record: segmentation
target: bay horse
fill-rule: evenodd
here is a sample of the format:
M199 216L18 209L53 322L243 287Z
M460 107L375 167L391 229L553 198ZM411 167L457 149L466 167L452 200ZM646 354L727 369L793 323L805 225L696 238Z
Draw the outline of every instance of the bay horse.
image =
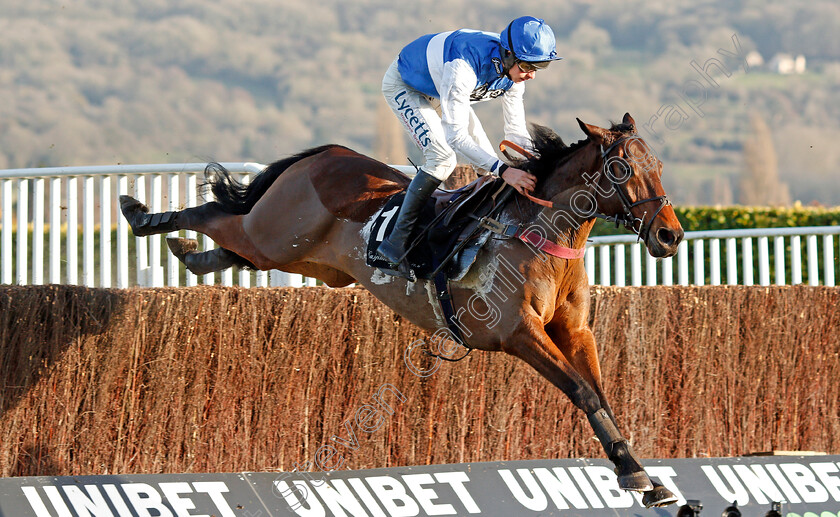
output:
M211 237L221 247L197 253L195 240L169 239L170 248L194 273L201 274L238 265L263 270L275 269L316 278L333 288L359 282L391 309L422 329L433 332L446 327L430 281L406 279L385 275L365 263L365 246L372 219L391 196L407 188L408 177L382 163L341 146L329 145L308 150L269 165L247 185L240 184L218 165L210 184L217 201L179 211L151 215L141 202L127 196L120 196L121 209L136 236L190 229ZM587 276L582 258L561 258L541 252L525 241L497 235L485 242L467 275L450 285L452 300L470 300L471 311L459 312L460 325L469 330L464 341L470 349L501 351L522 359L567 395L574 405L583 411L616 471L619 488L643 493L645 506L662 506L677 501L673 493L649 478L619 429L604 393L594 336L588 324L590 300ZM603 128L577 121L587 138L567 147L552 130L532 125L531 131L539 156L518 164L539 178L533 192L527 197L515 192L497 218L504 224L530 228L548 242L582 251L597 216L617 221L637 233L653 257L673 257L684 234L661 184L662 165L639 136L632 117L626 113L622 123ZM505 315L488 325L487 313Z

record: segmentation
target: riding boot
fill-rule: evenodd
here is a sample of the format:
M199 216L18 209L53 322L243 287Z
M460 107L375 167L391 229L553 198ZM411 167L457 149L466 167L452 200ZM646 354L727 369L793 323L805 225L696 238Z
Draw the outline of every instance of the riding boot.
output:
M377 251L395 266L394 272L385 271L386 273L404 277L412 281L416 279L406 256L407 242L426 202L442 181L420 169L409 185L392 232L379 246Z
M196 252L198 244L195 239L173 238L166 238L167 244L172 252L187 268L192 274L201 275L221 271L231 267L237 264L237 255L230 251L224 248L215 248L211 250L203 252Z
M172 232L180 229L177 223L178 212L169 211L164 213L148 214L149 208L139 201L127 195L121 195L119 198L121 211L128 222L135 236L144 236Z

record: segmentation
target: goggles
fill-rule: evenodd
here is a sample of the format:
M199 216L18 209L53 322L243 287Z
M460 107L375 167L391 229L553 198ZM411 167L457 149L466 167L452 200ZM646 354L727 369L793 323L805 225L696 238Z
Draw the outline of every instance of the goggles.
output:
M522 72L527 73L533 72L547 68L551 61L533 62L523 61L519 60L517 63L519 67Z

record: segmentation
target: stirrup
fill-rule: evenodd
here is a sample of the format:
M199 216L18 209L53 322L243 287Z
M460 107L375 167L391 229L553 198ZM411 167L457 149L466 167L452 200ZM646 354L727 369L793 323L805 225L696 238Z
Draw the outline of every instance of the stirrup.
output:
M412 282L416 282L416 276L411 268L407 256L408 252L395 247L392 243L389 237L382 241L377 250L378 255L385 259L389 264L389 268L378 268L387 275L405 278ZM398 262L391 257L395 257L401 251ZM381 251L385 247L385 252Z
M405 259L398 264L390 263L391 269L382 267L377 268L386 275L404 278L411 282L416 282L417 278L410 266L407 259Z

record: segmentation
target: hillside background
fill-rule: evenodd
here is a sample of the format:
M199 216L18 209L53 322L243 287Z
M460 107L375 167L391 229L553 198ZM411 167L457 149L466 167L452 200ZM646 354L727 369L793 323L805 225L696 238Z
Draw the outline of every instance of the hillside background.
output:
M514 17L527 13L542 17L556 30L561 60L528 84L525 103L530 120L553 127L568 143L582 138L574 117L604 126L630 112L640 126L648 122L659 138L642 131L666 165L664 182L673 201L684 204L786 204L794 202L840 205L840 145L840 5L835 1L705 1L625 0L548 2L544 0L508 1L389 2L374 0L304 2L285 0L27 0L0 0L0 168L203 161L271 161L304 148L332 141L396 164L418 157L395 129L378 90L383 72L404 44L422 34L467 27L498 32ZM500 102L476 107L492 140L500 140ZM780 53L803 57L807 66L802 73L780 74L769 63ZM727 69L709 68L716 87L703 78L691 64L706 65L714 57ZM737 56L734 35L744 54L754 51L765 60L748 66ZM748 194L769 177L774 192L751 200Z

